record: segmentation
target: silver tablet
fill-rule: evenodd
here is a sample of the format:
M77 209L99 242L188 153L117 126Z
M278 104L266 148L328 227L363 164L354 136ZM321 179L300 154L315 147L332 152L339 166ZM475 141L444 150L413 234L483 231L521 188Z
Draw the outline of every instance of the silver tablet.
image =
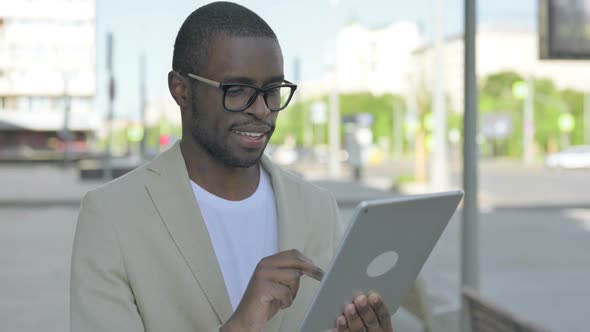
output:
M455 211L463 195L461 190L441 193L400 197L389 199L363 202L358 205L338 250L327 271L299 329L300 332L320 332L334 328L336 318L341 315L345 304L350 303L355 295L375 291L382 295L392 314L396 311L404 297L408 292L426 260Z

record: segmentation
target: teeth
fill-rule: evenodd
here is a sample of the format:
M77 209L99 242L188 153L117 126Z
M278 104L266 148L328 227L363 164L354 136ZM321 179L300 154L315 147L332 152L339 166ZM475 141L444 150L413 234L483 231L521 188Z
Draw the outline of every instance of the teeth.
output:
M258 137L263 135L263 133L247 132L233 131L236 133L240 135L251 137Z

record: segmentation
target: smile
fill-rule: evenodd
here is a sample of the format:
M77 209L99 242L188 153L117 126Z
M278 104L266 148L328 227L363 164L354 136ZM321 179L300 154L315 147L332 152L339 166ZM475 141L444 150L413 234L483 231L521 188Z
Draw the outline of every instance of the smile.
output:
M238 131L234 130L233 132L239 135L255 138L259 137L267 133L251 132L246 132Z

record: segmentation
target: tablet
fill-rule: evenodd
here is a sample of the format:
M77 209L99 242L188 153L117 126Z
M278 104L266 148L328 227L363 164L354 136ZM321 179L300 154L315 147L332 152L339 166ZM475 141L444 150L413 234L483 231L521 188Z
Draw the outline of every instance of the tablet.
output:
M334 328L336 318L341 315L345 304L350 303L357 294L375 291L382 295L392 314L396 311L413 284L426 260L455 211L464 194L460 190L433 194L405 196L390 199L361 202L357 207L351 222L310 306L300 327L299 332L315 332L326 331Z

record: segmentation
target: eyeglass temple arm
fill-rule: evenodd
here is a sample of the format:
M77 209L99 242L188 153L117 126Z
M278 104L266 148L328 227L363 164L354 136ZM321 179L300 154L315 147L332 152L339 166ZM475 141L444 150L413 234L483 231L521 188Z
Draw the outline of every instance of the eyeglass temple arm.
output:
M187 73L188 76L197 80L205 83L215 87L221 87L221 83L211 80L205 78L189 73Z

